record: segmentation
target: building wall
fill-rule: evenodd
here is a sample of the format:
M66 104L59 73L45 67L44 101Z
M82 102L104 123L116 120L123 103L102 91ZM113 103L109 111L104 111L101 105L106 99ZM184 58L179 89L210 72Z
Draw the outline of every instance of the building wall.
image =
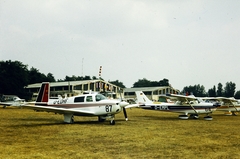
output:
M157 89L153 89L156 87L141 87L143 88L128 88L127 92L124 92L124 98L127 99L136 99L135 91L143 91L146 96L151 100L156 101L158 101L159 95L166 94L180 94L180 91L171 87L165 87L159 88L161 87L157 87L155 88Z
M61 96L67 95L68 97L77 95L82 94L87 91L89 92L90 91L103 93L104 91L105 95L108 95L113 98L120 98L121 96L119 93L119 89L121 90L123 89L119 87L110 83L100 80L91 80L93 81L86 82L82 81L76 82L77 81L72 82L73 83L72 85L70 81L69 84L65 85L53 86L58 82L54 82L54 84L52 84L50 82L50 96L52 97L56 97L59 95L63 95ZM41 84L32 84L37 86L34 86L34 87L30 85L25 88L29 92L33 94L32 101L36 100L37 95L40 88Z

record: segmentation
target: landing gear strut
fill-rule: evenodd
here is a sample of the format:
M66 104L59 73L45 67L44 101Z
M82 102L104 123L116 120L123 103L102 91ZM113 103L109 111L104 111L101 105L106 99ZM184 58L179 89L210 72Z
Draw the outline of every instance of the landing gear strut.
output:
M107 119L105 117L99 116L98 115L98 120L99 122L103 122Z
M115 120L110 120L110 125L115 125Z
M190 114L190 117L188 118L194 119L198 119L199 118L198 114Z

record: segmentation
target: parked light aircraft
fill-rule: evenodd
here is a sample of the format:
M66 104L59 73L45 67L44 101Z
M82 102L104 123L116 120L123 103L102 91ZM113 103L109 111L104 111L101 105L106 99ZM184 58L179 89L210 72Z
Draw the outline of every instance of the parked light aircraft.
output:
M32 109L36 111L41 111L52 112L60 114L63 114L64 118L64 122L69 123L73 123L74 121L74 116L98 116L98 120L101 122L105 121L106 118L110 118L110 124L113 125L115 124L115 119L114 121L115 114L120 113L122 110L127 121L128 120L127 115L125 108L128 108L135 107L136 103L135 105L131 105L125 101L119 100L108 99L104 96L103 95L94 93L95 94L86 94L70 97L60 98L56 100L52 99L51 100L49 99L50 89L50 84L47 82L42 83L36 102L32 103L33 104L28 103L28 104L21 106L24 108Z
M197 98L193 96L188 96L172 94L164 95L164 97L168 98L176 102L174 103L166 103L168 102L154 103L153 101L149 100L147 96L141 91L136 91L137 100L137 104L138 102L140 108L146 109L150 109L163 111L167 111L179 113L183 113L178 117L181 119L189 119L188 114L190 114L190 118L194 118L196 119L198 118L198 114L205 114L207 115L203 118L206 120L212 120L212 117L209 115L218 108L212 103L208 103L204 102L198 98Z
M8 106L20 106L24 104L25 104L25 99L20 99L18 96L14 95L3 95L0 100L0 105L3 105L3 108L6 108Z
M226 112L223 114L228 115L237 115L240 110L240 104L237 100L233 98L219 97L204 97L206 98L201 98L205 101L211 103L219 103L221 106L217 108L217 110L222 111Z

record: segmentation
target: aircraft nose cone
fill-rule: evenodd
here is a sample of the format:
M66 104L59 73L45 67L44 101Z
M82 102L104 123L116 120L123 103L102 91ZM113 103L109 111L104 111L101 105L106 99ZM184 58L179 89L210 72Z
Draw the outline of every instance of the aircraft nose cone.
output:
M129 103L124 101L123 101L118 104L122 107L126 107L125 106L129 105Z

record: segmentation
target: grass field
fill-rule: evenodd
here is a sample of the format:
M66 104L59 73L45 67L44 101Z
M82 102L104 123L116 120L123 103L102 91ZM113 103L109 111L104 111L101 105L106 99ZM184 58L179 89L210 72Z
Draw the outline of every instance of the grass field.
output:
M140 108L127 109L129 120L126 122L122 113L116 115L116 125L109 125L108 121L101 123L97 122L97 117L75 117L75 124L63 124L63 115L56 115L52 113L40 112L35 112L32 110L7 107L6 109L0 108L1 121L0 124L0 156L5 159L10 158L40 158L96 158L112 158L116 159L125 158L209 158L240 158L240 139L239 130L240 116L224 116L222 112L214 112L212 121L206 121L203 119L204 115L201 115L199 119L180 120L177 113L172 113L138 109Z

